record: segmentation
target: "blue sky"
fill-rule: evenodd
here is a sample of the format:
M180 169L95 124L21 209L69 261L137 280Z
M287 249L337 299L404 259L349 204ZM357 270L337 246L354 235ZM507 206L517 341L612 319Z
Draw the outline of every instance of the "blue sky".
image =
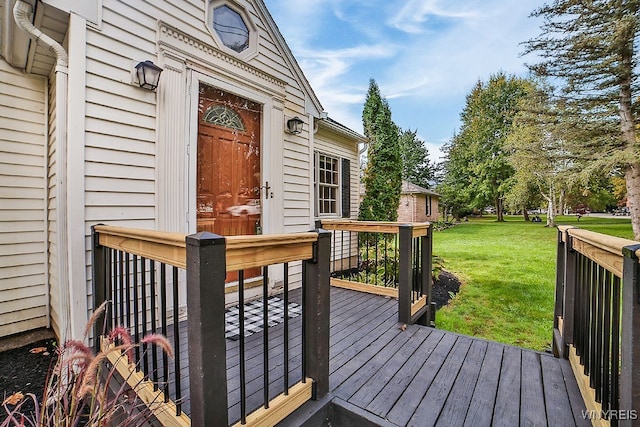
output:
M374 78L390 104L394 122L404 129L417 129L420 137L427 142L432 160L439 157L439 147L451 137L460 125L459 118L466 96L478 80L487 80L490 74L500 71L521 76L528 74L524 62L535 62L535 58L519 56L523 49L520 43L539 34L540 21L528 17L532 10L543 5L542 1L516 0L264 0L267 6L329 116L357 131L362 132L361 114L370 78Z

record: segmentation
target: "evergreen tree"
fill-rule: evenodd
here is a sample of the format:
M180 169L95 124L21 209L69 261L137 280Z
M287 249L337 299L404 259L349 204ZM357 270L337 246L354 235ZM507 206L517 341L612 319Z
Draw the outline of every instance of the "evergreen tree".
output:
M381 96L379 88L375 81L371 78L363 112L363 123L364 133L368 140L367 165L364 172L365 195L360 206L359 220L396 221L400 197L402 176L402 163L398 127L393 123L389 106L386 100Z
M417 130L413 131L409 130L401 130L399 138L400 142L402 163L402 179L425 188L430 189L430 183L434 178L434 170L435 166L429 161L429 153L424 141L417 137Z
M540 35L526 43L526 53L534 52L541 56L541 61L529 67L539 75L554 77L562 85L562 90L558 95L572 114L572 128L575 136L567 142L580 141L568 149L587 162L589 171L610 170L620 169L624 172L635 238L640 239L640 153L636 139L638 84L636 72L638 35L640 27L640 0L556 0L534 11L531 16L544 18Z

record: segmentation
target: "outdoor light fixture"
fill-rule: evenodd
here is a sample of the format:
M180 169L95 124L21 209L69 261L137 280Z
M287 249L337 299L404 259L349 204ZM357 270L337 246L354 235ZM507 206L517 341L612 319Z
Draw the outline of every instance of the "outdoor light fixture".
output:
M287 120L287 128L290 133L295 134L300 134L302 131L304 121L297 116Z
M163 69L154 64L152 61L147 60L137 64L135 67L139 85L140 87L148 90L153 91L157 88L161 72L163 71Z

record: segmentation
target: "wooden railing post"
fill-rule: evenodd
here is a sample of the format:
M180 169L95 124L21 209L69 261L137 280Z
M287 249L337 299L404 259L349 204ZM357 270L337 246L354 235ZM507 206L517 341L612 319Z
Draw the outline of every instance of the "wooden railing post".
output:
M562 357L568 360L569 354L569 345L574 343L574 323L575 301L577 262L577 254L572 245L572 237L567 229L565 237L564 252L564 269L563 280L564 286L563 307L562 312L563 316L562 335L563 342Z
M193 426L227 426L228 421L225 325L225 298L224 291L226 268L225 241L223 237L207 232L186 236L187 294L189 370L191 417Z
M399 227L399 248L398 255L399 259L398 264L399 273L398 290L398 320L400 323L411 324L411 299L413 271L412 264L412 250L413 226L408 224L404 224Z
M422 249L421 254L421 276L422 280L421 287L421 293L427 297L427 310L424 316L417 320L418 325L431 326L435 327L435 304L431 304L432 298L433 279L432 275L433 263L432 257L433 249L432 227L430 226L427 230L427 234L420 239Z
M107 296L106 269L106 257L107 249L103 246L99 244L99 233L95 230L95 226L91 226L92 258L92 274L93 296L93 310L96 310L106 300ZM100 343L98 337L104 333L105 312L103 312L96 320L93 326L93 344L97 354L100 349Z
M303 271L304 329L303 333L304 339L304 360L306 375L314 380L313 398L318 399L326 395L329 391L329 342L330 288L330 272L331 232L324 230L318 230L318 241L314 245L314 259L303 261Z
M627 411L635 411L630 413L625 421L620 420L620 425L631 425L638 422L627 419L640 417L640 276L640 268L637 253L640 249L640 244L624 247L622 298L622 327L621 350L620 381L620 410Z
M565 251L564 234L562 230L558 230L557 237L557 253L556 276L555 301L553 325L553 342L552 349L555 357L559 357L563 354L564 343L562 333L560 326L559 317L564 318L564 293L565 289L564 278L566 266L565 263Z

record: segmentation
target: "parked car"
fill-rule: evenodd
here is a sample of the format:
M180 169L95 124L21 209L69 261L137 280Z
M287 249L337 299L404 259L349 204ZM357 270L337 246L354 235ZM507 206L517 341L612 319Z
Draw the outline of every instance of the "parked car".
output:
M618 216L626 216L630 215L629 208L627 207L620 207L622 208L614 209L612 212L613 215Z

